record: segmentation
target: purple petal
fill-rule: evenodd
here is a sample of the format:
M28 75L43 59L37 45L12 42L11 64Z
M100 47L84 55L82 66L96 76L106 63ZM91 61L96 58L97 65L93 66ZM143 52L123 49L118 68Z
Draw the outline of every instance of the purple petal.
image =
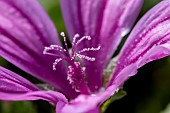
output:
M54 103L54 104L58 104L59 101L60 103L60 101L66 104L68 103L67 99L66 98L62 93L51 91L32 91L34 92L21 93L23 94L19 93L20 94L14 93L6 93L0 92L0 100L4 100L17 101L32 100L43 100Z
M34 85L25 79L18 75L0 66L0 90L6 92L13 93L13 92L15 93L35 91L36 91L40 90Z
M100 105L112 96L121 86L125 80L127 80L128 77L126 76L122 76L128 73L130 77L132 75L133 75L137 73L136 65L135 64L131 64L121 71L118 76L120 76L121 77L117 77L113 83L103 92L95 95L80 95L75 99L70 102L71 103L66 104L62 102L59 105L58 103L56 108L57 113L66 113L70 112L79 113L99 113L100 111Z
M112 83L120 72L122 72L120 71L129 65L134 64L136 64L137 69L144 65L145 64L151 61L159 59L170 55L170 0L165 0L163 1L162 1L157 5L150 10L150 11L145 14L143 18L139 21L131 33L125 44L122 49L119 55L118 64L115 70L115 72L112 79L110 83ZM127 74L123 75L124 76L128 76L128 72Z
M56 44L60 45L56 30L53 24L38 2L37 0L0 0L0 8L1 6L0 13L0 56L4 57L6 59L20 68L39 79L49 83L53 85L57 88L63 91L71 97L74 96L74 92L69 85L68 81L66 79L66 73L62 65L58 66L56 71L52 71L52 66L54 59L48 56L44 55L43 54L44 47L52 44Z
M42 99L51 102L56 103L60 101L67 103L67 101L66 97L62 94L58 92L48 91L42 91L35 86L35 85L31 83L27 80L16 74L0 66L0 100L35 100Z
M100 98L95 96L95 97L88 95L79 95L77 98L70 102L71 103L65 104L64 102L60 102L60 106L59 104L57 104L56 109L56 113L71 113L69 112L74 113L100 113L99 106L97 105L101 102L99 102Z
M89 52L85 55L96 57L96 61L94 62L84 62L85 64L86 69L88 77L88 84L91 90L91 91L95 91L99 89L102 84L102 76L103 70L116 49L122 38L124 36L128 33L134 22L140 10L142 4L142 0L116 0L118 1L110 0L60 0L61 2L62 9L63 15L68 32L71 38L72 38L75 33L79 33L81 36L85 35L89 35L93 38L91 42L84 42L81 48L88 47L96 47L101 44L101 49L100 51L96 53Z

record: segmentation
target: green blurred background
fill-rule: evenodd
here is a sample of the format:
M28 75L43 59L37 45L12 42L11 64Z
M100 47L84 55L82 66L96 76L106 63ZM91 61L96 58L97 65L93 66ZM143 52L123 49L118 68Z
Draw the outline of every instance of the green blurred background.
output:
M124 85L124 89L127 93L127 95L123 98L112 103L106 111L106 113L170 113L170 103L169 105L170 99L170 68L169 70L170 64L170 57L166 58L152 62L140 68L138 74L135 76L130 78ZM40 101L26 102L25 101L19 102L14 102L0 101L0 113L53 113L55 112L55 108L47 102L39 100ZM54 22L57 28L58 32L65 31L64 23L63 22L60 9L59 0L39 0L42 4ZM0 65L9 69L23 76L28 79L34 83L40 83L40 81L30 76L26 73L16 67L5 60L1 58L0 59ZM141 12L138 19L147 11L157 3L161 0L144 0L144 4Z

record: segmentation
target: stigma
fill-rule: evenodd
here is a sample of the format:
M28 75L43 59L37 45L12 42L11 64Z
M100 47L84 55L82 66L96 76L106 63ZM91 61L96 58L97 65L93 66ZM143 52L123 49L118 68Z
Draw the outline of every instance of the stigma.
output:
M62 61L66 61L69 65L67 69L67 79L72 86L72 87L76 92L80 92L84 94L89 94L90 92L88 87L87 84L85 73L85 67L81 66L81 63L74 60L77 58L82 59L84 59L89 61L93 61L92 62L96 60L94 57L91 57L84 54L85 53L91 51L99 51L101 47L100 44L98 47L84 48L80 50L77 49L77 48L82 42L86 40L90 41L92 39L90 36L86 36L80 37L79 34L75 34L74 38L73 36L72 47L71 52L69 52L68 45L66 41L66 37L64 33L65 32L61 32L60 36L61 35L63 37L64 41L65 48L62 47L58 45L50 45L49 47L45 47L43 53L44 54L55 56L56 58L53 64L53 70L56 70L56 65Z

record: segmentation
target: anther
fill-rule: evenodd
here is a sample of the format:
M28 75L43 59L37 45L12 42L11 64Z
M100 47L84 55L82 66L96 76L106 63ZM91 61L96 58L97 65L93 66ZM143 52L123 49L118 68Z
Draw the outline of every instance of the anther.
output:
M53 64L53 70L56 70L56 65L63 59L61 58L58 59L57 58Z
M85 55L83 55L76 53L76 56L80 58L81 59L85 59L89 61L95 61L95 58L93 57L89 57Z
M84 36L78 40L76 44L77 45L81 43L84 39L91 40L91 37L89 36Z
M96 47L98 48L91 47L93 48L85 48L77 52L80 53L81 53L89 51L96 51L100 50L101 46Z
M77 38L81 36L79 34L75 34L75 36L73 38L72 46L74 46Z
M69 51L68 46L66 40L66 38L64 32L60 32L62 33L60 35L64 38L64 42L66 49L67 52L66 53L70 58L70 55L68 51Z

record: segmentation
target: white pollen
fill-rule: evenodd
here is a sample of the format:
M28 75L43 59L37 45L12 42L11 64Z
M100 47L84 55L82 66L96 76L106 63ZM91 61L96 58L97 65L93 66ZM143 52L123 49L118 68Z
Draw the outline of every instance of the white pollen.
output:
M91 37L89 36L84 36L78 40L76 44L77 45L83 41L84 39L91 40Z
M58 48L62 49L64 48L58 45L50 45L50 47L54 48Z
M63 32L61 32L60 35L64 37L65 37L65 33Z
M53 70L56 70L56 65L63 59L61 58L58 59L57 58L53 64Z
M75 36L73 38L72 46L74 46L77 38L81 36L77 33L76 35L75 33Z
M85 73L86 68L87 67L82 67L82 69Z
M101 46L96 47L98 48L91 47L93 48L85 48L77 52L80 53L81 53L89 51L96 51L100 50Z
M81 60L81 58L85 59L89 61L95 61L95 58L94 57L90 57L85 55L83 55L76 53L76 56L80 58Z

